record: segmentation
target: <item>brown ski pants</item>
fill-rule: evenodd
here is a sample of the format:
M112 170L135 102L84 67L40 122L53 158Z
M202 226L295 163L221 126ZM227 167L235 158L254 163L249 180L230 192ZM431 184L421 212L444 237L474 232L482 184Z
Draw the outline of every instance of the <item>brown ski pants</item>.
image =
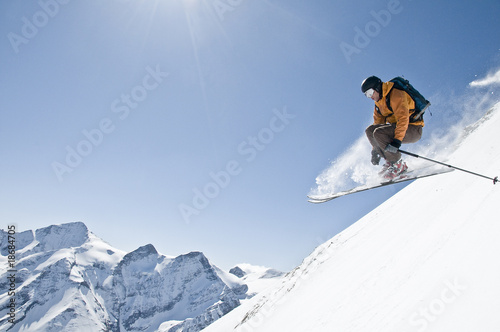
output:
M365 131L369 141L373 148L375 150L387 161L393 163L398 161L401 157L401 152L391 153L384 151L385 147L393 141L395 133L396 124L373 124L368 127ZM409 125L404 138L401 142L404 144L417 142L421 138L422 134L422 126L413 125Z

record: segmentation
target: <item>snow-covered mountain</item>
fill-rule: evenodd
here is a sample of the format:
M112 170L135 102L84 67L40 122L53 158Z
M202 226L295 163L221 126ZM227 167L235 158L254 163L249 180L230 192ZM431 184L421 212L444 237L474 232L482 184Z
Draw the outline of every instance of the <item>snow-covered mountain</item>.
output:
M253 298L207 328L203 332L237 331L244 332L273 332L277 331L302 332L340 331L345 332L395 332L432 331L441 332L500 331L500 216L500 184L493 185L489 180L458 171L415 181L344 231L320 246L295 269L284 277L279 286ZM466 128L465 137L447 161L451 164L493 177L500 174L500 104L498 104L474 125Z
M256 266L248 264L240 264L230 269L229 273L230 273L236 276L248 286L248 298L251 298L261 292L276 285L279 280L284 274L283 272L273 269L261 266Z
M212 265L201 252L193 252L176 257L169 257L158 253L153 245L149 244L128 253L115 249L89 231L84 223L76 222L16 233L15 297L9 295L10 273L7 266L8 244L6 231L0 230L0 330L7 331L198 331L238 306L241 300L250 297L245 281ZM16 303L15 324L9 322L9 303L13 297Z

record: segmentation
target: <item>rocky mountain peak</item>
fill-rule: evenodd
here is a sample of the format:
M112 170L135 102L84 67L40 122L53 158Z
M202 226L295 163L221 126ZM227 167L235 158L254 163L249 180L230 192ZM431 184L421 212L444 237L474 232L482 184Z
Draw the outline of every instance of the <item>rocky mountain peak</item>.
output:
M78 247L84 244L89 238L89 231L85 224L81 222L73 222L60 225L53 225L36 230L34 239L40 243L35 248L36 252L57 250L65 248Z
M212 265L203 253L195 251L175 257L161 255L152 244L144 245L129 253L113 248L90 232L84 223L74 222L17 233L18 257L16 281L21 286L16 290L17 324L7 323L7 293L0 291L0 318L0 330L8 328L12 331L80 331L84 325L87 331L151 331L173 332L179 330L193 332L199 331L240 304L240 300L247 298L248 287L243 280L232 280L229 274ZM0 289L7 290L8 271L5 265L0 270ZM6 231L0 231L2 255L6 255Z

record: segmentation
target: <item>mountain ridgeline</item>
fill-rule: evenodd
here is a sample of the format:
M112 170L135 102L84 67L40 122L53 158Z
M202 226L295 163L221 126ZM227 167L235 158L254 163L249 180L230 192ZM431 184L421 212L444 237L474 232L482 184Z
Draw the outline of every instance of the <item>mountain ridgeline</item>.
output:
M212 265L202 252L192 252L176 257L169 257L158 253L153 245L148 244L128 253L115 249L89 231L84 223L77 222L60 225L55 225L33 231L24 231L15 235L15 268L8 268L9 243L7 231L0 230L1 267L0 272L0 331L131 331L199 331L241 304L240 300L250 297L247 286L243 280ZM12 314L8 305L14 301L13 308Z

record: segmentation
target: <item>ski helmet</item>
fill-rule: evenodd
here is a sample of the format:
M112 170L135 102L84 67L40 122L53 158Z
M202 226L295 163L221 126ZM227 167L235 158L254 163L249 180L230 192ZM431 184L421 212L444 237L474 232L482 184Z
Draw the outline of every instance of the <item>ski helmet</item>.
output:
M372 89L373 89L379 93L381 93L382 82L381 79L375 76L370 76L363 81L361 86L361 90L364 94L367 90Z

